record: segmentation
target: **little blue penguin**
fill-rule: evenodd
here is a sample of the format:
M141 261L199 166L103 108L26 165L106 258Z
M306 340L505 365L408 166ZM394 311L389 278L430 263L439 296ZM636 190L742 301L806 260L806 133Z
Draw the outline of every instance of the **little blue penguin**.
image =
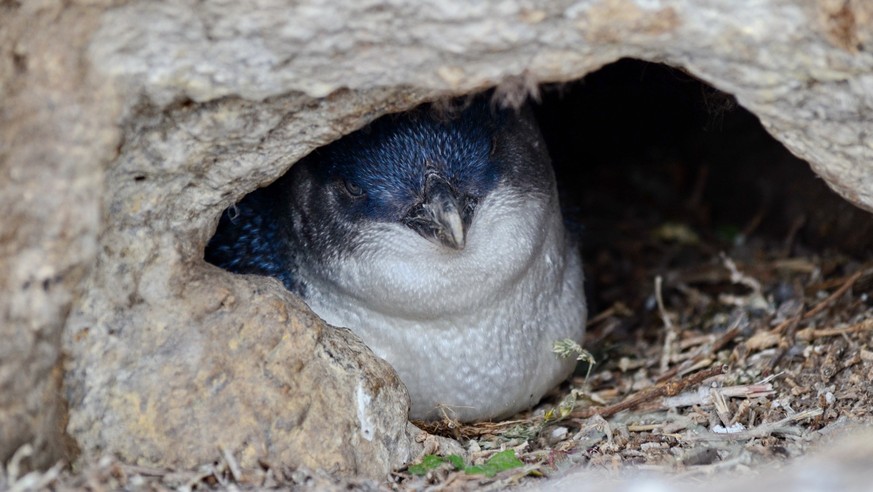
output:
M409 112L382 117L361 130L314 151L273 184L253 192L225 212L205 254L208 262L233 272L276 277L328 324L353 330L376 354L392 365L409 391L411 419L428 420L448 417L462 421L501 419L532 406L573 371L575 360L558 358L553 352L553 342L568 338L581 343L586 321L582 266L577 245L565 228L549 155L530 108L499 108L482 96L460 109L442 112L427 104Z

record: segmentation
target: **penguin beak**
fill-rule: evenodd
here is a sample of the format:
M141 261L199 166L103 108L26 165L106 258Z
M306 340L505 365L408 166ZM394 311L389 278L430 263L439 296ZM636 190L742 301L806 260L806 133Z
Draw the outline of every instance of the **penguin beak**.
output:
M424 199L410 211L404 221L408 226L430 241L455 250L464 250L465 244L467 227L462 217L463 208L459 204L459 200L455 192L443 178L435 174L431 174L427 177L424 190Z

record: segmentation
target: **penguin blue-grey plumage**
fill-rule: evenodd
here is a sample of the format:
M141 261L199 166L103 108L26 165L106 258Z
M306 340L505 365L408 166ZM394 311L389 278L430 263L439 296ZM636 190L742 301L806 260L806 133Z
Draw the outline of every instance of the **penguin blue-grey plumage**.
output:
M302 298L326 323L354 330L373 351L393 366L411 394L411 419L436 419L445 415L464 421L502 418L534 405L545 393L569 375L576 361L559 359L552 351L554 341L566 338L581 342L587 317L579 250L565 229L548 152L529 108L519 110L496 108L481 96L461 111L445 113L426 105L410 112L382 117L363 129L311 153L275 183L251 193L224 214L206 252L206 260L230 271L273 276Z

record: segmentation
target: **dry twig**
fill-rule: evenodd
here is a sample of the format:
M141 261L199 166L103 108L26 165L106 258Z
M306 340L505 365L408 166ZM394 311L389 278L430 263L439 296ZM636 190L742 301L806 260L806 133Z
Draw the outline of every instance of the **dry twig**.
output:
M823 311L825 309L847 292L857 280L868 272L863 270L860 270L848 278L841 287L802 316L803 319L809 319Z
M660 363L660 368L662 372L667 371L671 359L672 361L673 345L677 337L677 333L675 328L665 307L662 294L662 277L659 275L655 277L655 294L660 316L664 325L665 331L664 341Z
M707 379L724 373L724 367L719 366L695 373L679 380L662 383L642 390L620 402L606 407L596 408L589 408L571 413L570 418L589 418L594 415L599 415L603 417L607 417L622 411L633 408L659 397L674 396L686 388L693 385L698 384Z

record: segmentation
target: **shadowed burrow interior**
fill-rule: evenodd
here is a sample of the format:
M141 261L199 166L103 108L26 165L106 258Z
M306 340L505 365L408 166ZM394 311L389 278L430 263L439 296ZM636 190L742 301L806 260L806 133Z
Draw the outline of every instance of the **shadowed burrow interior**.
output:
M803 162L767 133L755 115L741 107L731 95L723 93L681 70L659 64L624 58L572 83L541 87L540 103L536 107L537 116L552 157L568 223L580 234L592 313L615 302L632 297L630 289L652 290L651 279L640 277L642 270L634 266L644 256L657 256L663 270L718 257L720 252L752 255L764 246L781 248L785 257L832 252L865 261L873 255L873 216L838 196ZM662 236L663 241L648 241L654 235Z

